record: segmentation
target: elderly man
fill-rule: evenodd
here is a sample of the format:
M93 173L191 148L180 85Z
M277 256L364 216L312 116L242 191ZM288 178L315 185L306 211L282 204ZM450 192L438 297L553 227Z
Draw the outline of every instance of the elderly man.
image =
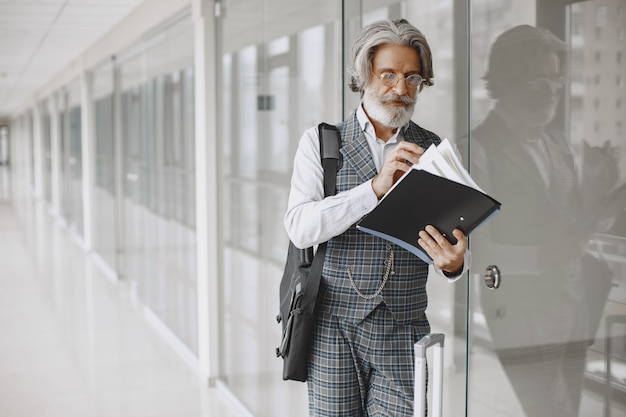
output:
M313 127L304 133L296 153L285 227L290 238L296 246L303 248L328 241L318 300L316 329L309 359L309 408L311 416L371 416L378 415L411 416L413 408L413 344L431 331L425 311L427 305L426 286L428 265L409 252L389 242L357 230L354 224L372 210L401 174L417 161L430 144L440 142L440 138L411 121L418 93L426 86L433 85L432 58L430 48L423 34L405 20L383 20L366 27L354 42L350 69L352 90L361 94L361 103L351 116L337 126L341 134L343 164L337 175L337 194L324 199L323 178L317 129ZM459 229L453 232L458 243L452 245L431 225L415 237L434 261L435 270L452 282L468 270L470 258L466 237Z

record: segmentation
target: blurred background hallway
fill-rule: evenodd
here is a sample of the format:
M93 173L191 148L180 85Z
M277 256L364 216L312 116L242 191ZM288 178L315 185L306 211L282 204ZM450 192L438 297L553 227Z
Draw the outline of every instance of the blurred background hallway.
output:
M0 417L186 417L209 416L232 417L247 416L245 412L228 403L228 395L217 388L208 388L200 377L150 324L142 306L133 298L123 282L108 279L72 238L67 228L53 219L47 209L35 204L24 218L29 221L20 221L8 196L8 168L0 165L0 327L3 331L0 346Z

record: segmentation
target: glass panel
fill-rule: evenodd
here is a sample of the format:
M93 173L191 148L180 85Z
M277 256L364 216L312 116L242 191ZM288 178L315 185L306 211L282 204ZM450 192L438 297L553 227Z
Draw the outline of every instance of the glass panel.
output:
M68 125L67 96L63 88L56 95L58 114L59 138L59 154L61 159L59 164L60 188L60 207L62 215L65 219L69 219L69 209L68 200L67 181L69 165L69 158L67 154L68 150L66 136L67 138Z
M11 158L11 154L14 150L9 148L9 143L10 133L9 126L4 124L0 124L0 200L1 202L13 200L18 200L19 196L12 192L14 182L19 175L19 169L14 168L9 171L9 163L15 164L15 157ZM18 121L16 117L12 123L12 133L14 137L17 137L18 127ZM12 144L16 140L12 138Z
M93 73L94 124L95 142L95 186L93 192L93 219L95 226L93 232L93 243L96 250L112 269L117 270L117 259L118 245L117 241L118 219L116 181L115 138L114 133L115 126L114 111L114 77L112 62L107 62L96 69Z
M52 166L51 121L51 117L47 99L39 104L41 127L42 164L42 168L43 194L46 202L51 204L52 194Z
M12 151L9 146L9 139L10 135L9 134L10 130L8 125L0 125L0 165L8 165L10 161L10 155ZM8 185L9 182L4 182L2 186Z
M26 131L28 143L29 163L30 186L34 189L35 183L35 176L34 172L35 162L34 157L35 153L34 148L34 117L32 111L28 111L26 118Z
M624 0L583 1L566 6L560 2L516 0L505 3L480 0L472 2L471 67L471 133L464 149L469 153L470 171L477 183L502 203L502 211L472 235L471 244L474 260L470 278L469 401L469 416L624 416L626 401L625 366L626 294L623 290L626 268L626 196L615 188L624 183L626 142L623 130L626 68L621 61L626 50ZM488 265L497 265L501 279L498 289L488 289L482 277Z
M273 0L222 1L224 12L218 37L221 43L220 82L222 169L223 197L221 207L223 231L222 249L224 270L221 280L223 316L221 372L227 385L255 416L291 416L307 414L306 388L304 384L290 384L282 382L282 362L276 358L274 352L280 340L280 328L275 319L278 309L278 290L288 242L282 220L286 208L293 157L300 137L304 130L323 121L335 123L341 119L342 83L341 52L341 4L331 0L311 0L292 2Z
M83 221L83 201L82 178L82 132L80 86L78 81L75 81L66 87L64 93L66 97L64 115L65 113L64 126L62 133L63 150L65 170L65 176L63 188L65 207L66 219L71 228L82 238L84 226Z
M126 252L124 276L136 284L139 297L181 342L196 356L198 346L195 211L194 127L193 25L187 14L123 54L119 68L121 91L121 124L123 164L123 206L125 230L122 238Z

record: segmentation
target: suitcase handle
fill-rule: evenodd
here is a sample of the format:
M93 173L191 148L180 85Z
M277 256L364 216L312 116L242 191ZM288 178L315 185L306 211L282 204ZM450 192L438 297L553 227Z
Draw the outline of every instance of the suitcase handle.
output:
M445 335L440 333L432 333L425 336L421 339L415 344L415 355L421 358L426 358L426 352L428 348L439 343L443 349L444 343Z
M440 333L432 333L425 336L414 344L415 366L414 389L414 417L425 417L426 389L426 377L427 373L426 360L427 349L435 345L434 355L433 384L433 397L432 417L442 417L443 387L443 352L445 335Z

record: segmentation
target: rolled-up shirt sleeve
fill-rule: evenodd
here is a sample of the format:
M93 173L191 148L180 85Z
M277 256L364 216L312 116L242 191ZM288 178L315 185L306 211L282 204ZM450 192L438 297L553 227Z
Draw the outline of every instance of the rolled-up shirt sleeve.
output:
M317 127L306 131L300 140L295 157L287 211L284 217L284 225L290 239L298 248L304 248L322 243L344 232L375 207L378 201L371 185L371 180L349 190L324 198L323 183L323 169L321 163Z

